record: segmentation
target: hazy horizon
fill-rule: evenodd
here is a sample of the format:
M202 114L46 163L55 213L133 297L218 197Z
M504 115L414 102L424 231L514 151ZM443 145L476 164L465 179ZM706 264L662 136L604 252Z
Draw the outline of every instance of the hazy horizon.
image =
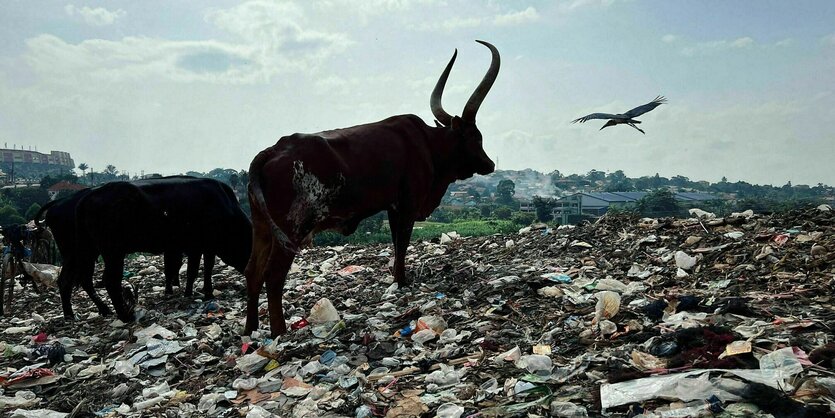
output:
M110 163L121 171L169 174L224 168L246 169L256 153L293 132L315 132L377 121L396 114L414 113L431 125L430 91L455 48L460 51L443 99L446 110L457 115L488 66L490 52L473 40L484 39L499 47L503 69L477 115L486 150L502 169L573 173L622 170L630 177L684 175L693 180L718 181L721 177L761 184L835 184L830 161L835 153L835 94L835 2L682 2L611 0L529 1L391 0L295 2L289 1L221 1L208 8L193 2L138 1L5 1L0 8L0 142L46 151L62 150L99 171ZM670 102L639 118L646 135L624 125L598 131L605 121L570 124L573 119L594 112L620 113L654 98L664 94Z

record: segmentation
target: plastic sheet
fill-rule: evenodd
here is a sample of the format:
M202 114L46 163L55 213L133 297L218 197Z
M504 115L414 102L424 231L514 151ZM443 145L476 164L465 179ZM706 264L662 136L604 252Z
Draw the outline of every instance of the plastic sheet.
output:
M695 370L677 374L644 378L619 383L602 385L600 390L603 409L624 404L658 398L677 399L684 401L706 399L714 395L724 402L742 399L733 392L739 392L745 383L737 380L719 376L710 376L716 373L730 374L752 382L761 383L776 389L787 390L793 389L786 381L801 371L803 367L793 353L790 346L765 355L760 359L761 369L711 369Z

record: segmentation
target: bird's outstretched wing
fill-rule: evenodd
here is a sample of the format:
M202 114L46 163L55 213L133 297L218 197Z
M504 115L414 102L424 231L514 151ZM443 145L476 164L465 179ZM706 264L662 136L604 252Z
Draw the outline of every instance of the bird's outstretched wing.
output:
M618 119L619 115L610 114L602 113L593 113L588 115L587 115L577 119L573 120L572 123L576 123L578 122L582 123L594 119Z
M661 104L666 103L667 99L662 96L658 96L652 101L646 104L637 107L626 112L625 115L629 118L634 118L650 111L654 109Z

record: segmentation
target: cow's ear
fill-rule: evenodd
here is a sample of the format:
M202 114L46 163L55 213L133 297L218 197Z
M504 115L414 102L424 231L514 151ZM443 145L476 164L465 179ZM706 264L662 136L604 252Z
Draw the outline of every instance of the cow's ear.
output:
M451 118L450 126L452 130L456 131L460 129L462 123L462 119L458 116L455 116Z

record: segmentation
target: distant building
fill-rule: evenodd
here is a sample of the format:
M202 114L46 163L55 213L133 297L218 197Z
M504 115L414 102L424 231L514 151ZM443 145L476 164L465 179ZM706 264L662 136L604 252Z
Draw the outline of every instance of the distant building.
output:
M649 192L580 192L559 199L553 212L554 218L562 220L562 224L571 223L572 218L582 215L600 216L604 214L612 207L628 207L636 204L640 199L649 194ZM721 200L719 196L711 193L691 192L673 192L675 198L681 203L689 206L702 202Z
M61 151L52 151L48 154L41 153L37 151L18 149L0 149L0 170L8 174L8 180L11 181L18 179L39 179L48 174L64 174L75 168L75 164L69 153Z
M86 189L87 187L79 184L73 183L66 181L61 181L49 187L47 190L50 200L54 200L60 192L65 191L76 191Z

